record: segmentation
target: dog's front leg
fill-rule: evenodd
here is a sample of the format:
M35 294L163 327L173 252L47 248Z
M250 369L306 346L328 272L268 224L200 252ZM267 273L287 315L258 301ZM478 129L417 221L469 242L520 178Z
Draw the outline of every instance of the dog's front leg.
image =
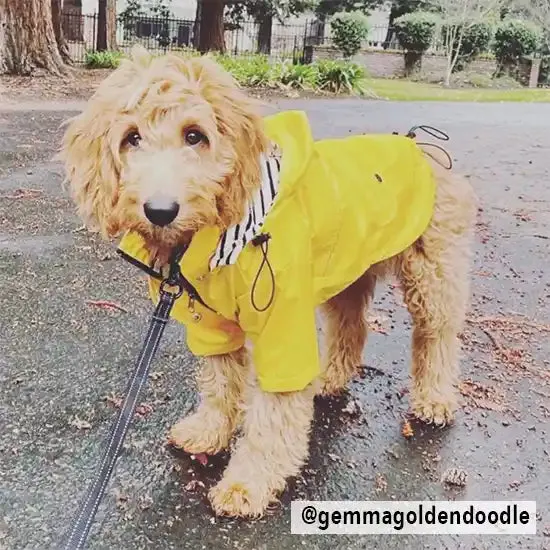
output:
M196 412L184 418L172 427L169 438L172 444L190 453L202 453L215 454L227 447L230 439L239 421L243 388L246 378L248 368L246 350L242 349L232 353L205 358L200 368L197 381L201 397L201 401Z
M298 474L308 455L309 435L313 414L313 401L315 390L312 384L301 392L278 393L265 393L260 388L252 371L245 387L243 430L221 481L210 490L209 497L216 513L229 516L258 517L264 513L270 502L276 500L277 494L284 489L287 478Z

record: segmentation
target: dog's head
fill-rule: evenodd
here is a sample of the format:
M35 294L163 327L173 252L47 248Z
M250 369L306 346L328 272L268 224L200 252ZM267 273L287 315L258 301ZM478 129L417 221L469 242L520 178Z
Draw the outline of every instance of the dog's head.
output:
M201 226L214 224L225 227L240 220L247 199L259 182L259 159L266 146L261 118L253 102L238 88L230 75L209 58L185 58L174 55L155 57L139 46L133 50L131 59L127 60L102 83L81 114L69 121L61 152L72 194L82 217L91 228L99 229L104 236L115 236L125 230L137 230L152 246L168 248L187 241Z

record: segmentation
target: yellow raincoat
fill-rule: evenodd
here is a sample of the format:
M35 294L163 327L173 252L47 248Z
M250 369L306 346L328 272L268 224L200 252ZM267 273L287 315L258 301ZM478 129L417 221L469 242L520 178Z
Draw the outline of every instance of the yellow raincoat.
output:
M279 193L261 228L270 235L267 257L274 275L274 288L268 267L260 268L263 258L262 247L247 243L234 265L209 268L209 261L220 239L219 228L207 227L197 232L180 262L181 272L194 286L209 309L195 301L191 308L186 294L177 300L171 316L186 326L188 347L195 355L206 356L227 353L241 348L247 338L252 343L254 364L262 390L270 392L300 391L320 373L320 367L314 309L358 279L371 265L398 254L410 245L423 233L431 218L435 197L435 183L430 166L420 148L409 137L393 135L365 135L339 139L328 139L314 142L306 115L302 112L288 111L266 118L266 131L282 152ZM134 233L126 233L118 249L137 263L149 265L148 253L140 236ZM152 300L158 301L160 281L150 276L149 285ZM272 304L263 312L256 310L251 299L251 289L259 272L258 281L253 301L260 310L268 303L273 289L274 293Z

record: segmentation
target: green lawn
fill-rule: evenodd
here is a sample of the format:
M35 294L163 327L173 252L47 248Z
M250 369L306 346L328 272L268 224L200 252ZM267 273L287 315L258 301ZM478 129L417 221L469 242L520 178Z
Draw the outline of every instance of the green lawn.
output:
M372 92L382 99L401 101L443 101L472 102L550 102L550 89L484 89L469 88L447 89L441 86L404 80L382 79L367 79L365 83L368 91Z

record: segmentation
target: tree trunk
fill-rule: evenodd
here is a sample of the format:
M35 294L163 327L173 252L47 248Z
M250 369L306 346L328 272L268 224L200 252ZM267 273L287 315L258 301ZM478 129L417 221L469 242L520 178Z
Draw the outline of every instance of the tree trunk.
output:
M202 5L200 26L198 46L199 52L204 53L210 51L218 51L223 53L225 51L224 30L223 17L225 0L202 0Z
M269 55L271 52L272 30L273 24L273 17L271 14L267 14L259 20L258 40L257 49L257 53Z
M64 62L68 64L72 63L68 47L64 37L62 25L62 17L61 0L51 0L52 18L52 22L59 51Z
M421 71L422 52L411 51L407 51L404 55L405 65L404 76L409 77L413 76L417 74Z
M195 20L193 26L193 31L192 44L194 49L199 49L200 28L200 24L202 15L202 6L203 0L196 0L196 5Z
M98 0L98 22L96 47L97 51L113 50L116 49L116 0Z
M385 39L383 43L383 48L386 49L389 47L393 38L395 30L394 27L394 22L398 15L398 8L392 3L390 11L387 30Z
M61 74L66 72L66 68L59 50L52 19L52 7L51 0L0 0L0 73L5 72L23 75L31 75L35 69L43 69L55 74Z

